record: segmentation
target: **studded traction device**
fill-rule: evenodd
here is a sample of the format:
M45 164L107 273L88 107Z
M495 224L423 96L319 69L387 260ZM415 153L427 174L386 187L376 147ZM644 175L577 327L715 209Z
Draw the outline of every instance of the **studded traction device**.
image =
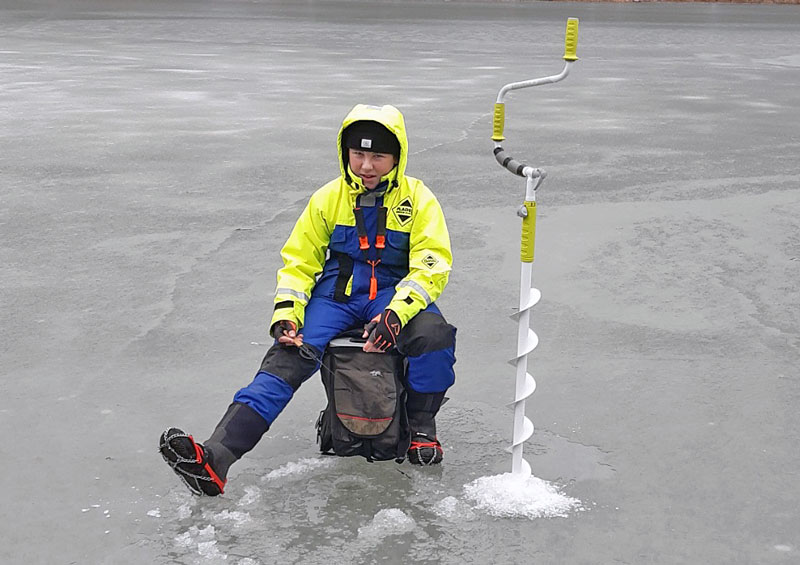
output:
M210 461L202 445L195 442L192 437L181 430L176 428L171 428L163 433L159 442L159 451L165 461L181 479L193 494L200 496L215 496L223 494L226 481L221 479L213 469Z
M415 465L433 465L441 463L443 459L443 450L438 440L422 433L416 433L412 439L411 443L408 450L408 456L409 462Z

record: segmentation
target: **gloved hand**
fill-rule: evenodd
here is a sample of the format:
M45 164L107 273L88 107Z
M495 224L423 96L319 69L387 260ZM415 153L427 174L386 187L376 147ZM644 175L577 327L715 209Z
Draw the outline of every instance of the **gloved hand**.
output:
M272 336L277 339L279 343L290 345L302 345L302 334L297 334L297 327L294 322L287 320L281 320L272 325L271 332Z
M364 327L364 332L362 337L367 338L367 342L363 347L364 352L385 352L395 345L401 329L401 323L399 318L396 313L391 310L387 309L385 311L374 318Z

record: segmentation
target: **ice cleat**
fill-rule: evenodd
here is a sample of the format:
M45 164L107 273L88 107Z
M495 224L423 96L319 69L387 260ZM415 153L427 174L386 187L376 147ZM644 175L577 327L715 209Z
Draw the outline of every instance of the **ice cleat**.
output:
M205 450L201 444L196 443L190 435L177 428L170 428L161 435L159 443L159 451L166 462L180 478L193 494L200 496L216 496L223 493L226 481L217 474L212 467L213 461L213 454Z
M407 455L410 463L416 465L435 465L441 463L443 456L443 450L441 445L436 438L423 433L414 433Z

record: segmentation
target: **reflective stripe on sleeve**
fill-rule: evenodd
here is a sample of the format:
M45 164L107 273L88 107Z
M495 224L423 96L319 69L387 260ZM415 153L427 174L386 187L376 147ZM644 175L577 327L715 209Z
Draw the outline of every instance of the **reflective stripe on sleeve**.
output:
M305 293L288 288L276 288L276 295L288 294L295 297L307 303L309 300L309 296Z
M413 281L409 280L402 280L397 286L398 289L404 287L409 287L415 291L423 297L426 302L426 306L432 304L432 300L428 293L417 283Z

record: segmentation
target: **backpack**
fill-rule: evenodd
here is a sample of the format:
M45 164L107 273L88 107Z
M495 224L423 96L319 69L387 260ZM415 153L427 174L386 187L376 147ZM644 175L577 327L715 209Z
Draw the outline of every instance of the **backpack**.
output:
M322 453L343 456L363 455L369 462L395 459L399 463L405 459L410 443L410 429L406 412L406 389L403 383L405 377L406 359L395 350L385 353L366 353L361 349L366 340L360 339L361 329L343 334L330 342L323 357L320 371L327 398L327 406L320 414L316 424L318 445Z

